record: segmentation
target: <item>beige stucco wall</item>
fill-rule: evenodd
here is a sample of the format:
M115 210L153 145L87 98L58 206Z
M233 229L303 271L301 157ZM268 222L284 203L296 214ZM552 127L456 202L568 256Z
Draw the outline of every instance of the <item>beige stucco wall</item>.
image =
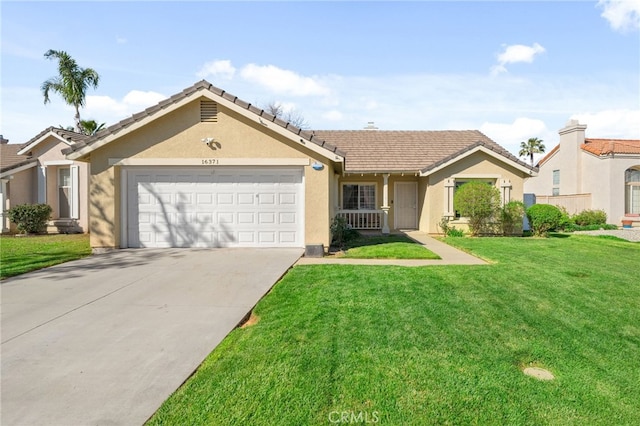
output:
M567 156L559 155L562 151L562 145L559 151L549 158L540 168L538 176L527 179L525 183L525 193L532 193L538 195L552 195L553 181L553 170L560 170L559 196L565 196L579 194L591 194L591 199L590 209L601 209L607 212L608 223L619 224L625 212L625 172L629 167L640 166L640 156L632 156L598 157L582 150L578 154L580 161L567 161ZM571 167L581 167L578 173ZM580 177L580 182L575 181Z
M56 219L60 218L58 200L58 170L62 167L79 166L78 185L79 209L77 222L79 227L86 233L89 229L88 192L88 186L89 164L85 162L74 161L69 164L59 165L46 164L54 162L68 161L62 151L63 149L67 149L69 146L53 136L49 136L48 138L42 141L35 147L31 151L32 157L38 160L38 167L46 166L46 201L52 208L52 219ZM34 175L34 198L37 199L37 175Z
M6 192L4 202L4 210L7 210L18 205L25 204L33 204L37 202L37 197L35 167L32 167L10 175L12 178L6 182ZM17 231L15 224L10 222L7 216L3 217L4 223L2 227L8 229L13 233Z
M510 200L522 201L523 193L524 173L517 169L483 152L476 152L422 179L428 180L420 186L428 186L422 208L423 212L420 219L420 230L433 234L440 233L438 225L446 210L445 199L445 179L456 178L463 180L470 180L475 178L490 179L496 179L496 185L500 190L500 180L505 179L511 182ZM457 220L450 223L460 229L467 229L465 220Z
M334 171L331 161L300 144L294 143L266 127L256 123L237 113L218 104L218 121L214 123L200 123L200 98L193 101L144 126L121 137L91 153L90 198L91 247L120 247L120 192L120 167L109 166L109 158L152 159L207 158L303 158L326 165L322 170L316 171L310 165L304 167L305 205L305 244L329 244L329 223L331 215L330 189ZM200 141L204 138L213 138L220 144L213 149ZM225 167L221 166L201 166L206 167Z

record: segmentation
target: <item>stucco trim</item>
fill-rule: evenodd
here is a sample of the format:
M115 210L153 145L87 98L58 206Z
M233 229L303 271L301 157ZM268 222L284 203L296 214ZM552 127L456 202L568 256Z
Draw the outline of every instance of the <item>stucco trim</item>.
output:
M428 170L424 170L420 172L420 177L426 177L451 165L462 159L463 159L478 152L484 153L492 157L521 171L530 177L537 176L536 172L525 166L489 149L481 145L464 152L437 166Z
M312 160L305 158L218 158L213 157L209 158L109 158L108 162L110 166L308 166Z
M73 165L74 163L73 161L69 160L53 160L49 161L44 161L43 164L45 166L54 166L69 165Z

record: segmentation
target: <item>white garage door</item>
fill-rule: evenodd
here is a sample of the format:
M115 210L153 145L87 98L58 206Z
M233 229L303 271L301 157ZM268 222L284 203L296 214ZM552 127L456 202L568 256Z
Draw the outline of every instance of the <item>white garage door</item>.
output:
M129 247L304 247L303 231L304 227L302 169L246 168L228 168L220 167L214 169L182 168L130 169L127 176L127 238Z

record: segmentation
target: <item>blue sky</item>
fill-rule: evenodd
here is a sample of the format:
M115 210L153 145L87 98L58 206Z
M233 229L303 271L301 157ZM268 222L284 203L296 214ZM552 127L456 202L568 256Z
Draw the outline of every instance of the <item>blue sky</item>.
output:
M276 101L301 113L313 129L361 129L371 120L382 130L478 129L515 153L519 142L535 136L544 139L549 149L557 143L557 130L573 117L588 125L587 137L640 138L640 0L603 1L533 2L511 1L433 2L4 2L0 6L2 25L1 111L0 132L13 143L23 143L50 125L72 125L74 112L55 94L45 107L39 85L56 74L56 63L42 57L48 49L65 50L83 67L92 67L102 76L98 90L90 90L81 117L113 124L203 79L257 106Z

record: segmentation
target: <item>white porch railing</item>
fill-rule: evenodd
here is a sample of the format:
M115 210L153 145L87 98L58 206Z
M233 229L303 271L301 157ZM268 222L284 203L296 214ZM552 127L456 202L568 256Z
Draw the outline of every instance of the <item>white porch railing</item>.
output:
M382 228L382 210L339 210L336 216L345 218L348 224L354 229L367 230L377 230Z

